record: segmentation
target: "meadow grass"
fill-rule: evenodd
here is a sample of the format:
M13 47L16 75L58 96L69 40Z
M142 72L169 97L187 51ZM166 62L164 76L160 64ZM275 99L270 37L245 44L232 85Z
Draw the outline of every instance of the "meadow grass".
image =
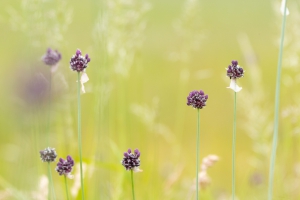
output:
M269 177L268 199L268 200L272 200L274 198L272 198L274 179L275 162L276 158L276 153L278 142L278 136L279 116L279 110L280 94L281 74L282 62L283 52L284 42L285 28L287 12L287 0L284 0L284 4L283 8L284 8L282 24L281 34L279 52L277 70L276 86L275 101L274 123L274 130L272 144L272 149L270 162Z
M66 176L64 176L65 186L66 193L67 199L68 200L70 199L69 194L68 184Z
M236 102L236 98L237 92L234 92L234 107L233 114L234 112L233 121L233 128L232 145L232 199L235 199L235 163L236 149L235 151L236 147L236 119L237 121L236 116L236 107L237 103Z
M144 171L135 176L135 199L162 199L166 200L187 199L223 200L233 198L246 200L265 199L268 194L268 162L271 146L271 136L272 113L269 108L273 104L271 87L274 76L271 72L276 48L271 35L277 31L270 3L261 1L237 3L232 1L222 2L218 5L213 2L201 2L193 0L179 1L125 1L119 0L78 3L24 0L21 5L13 1L5 4L0 10L9 9L9 23L17 32L3 33L3 38L10 38L10 43L3 40L3 46L14 51L0 50L7 67L3 68L0 85L4 96L1 100L1 110L5 115L5 123L0 129L1 156L0 199L43 199L51 183L44 186L39 181L47 171L38 160L38 150L44 148L48 138L47 123L51 123L50 141L59 155L78 152L78 144L82 144L83 153L75 157L74 180L68 180L71 199L81 199L84 190L85 199L132 199L130 173L124 170L120 163L123 149L132 146L138 147L143 154L141 164ZM290 71L289 77L283 78L282 99L283 121L279 110L277 114L281 129L278 133L282 140L277 141L282 150L277 152L276 176L273 187L275 192L272 198L298 199L299 195L296 189L299 185L298 158L299 153L297 132L299 115L296 111L299 107L295 86L299 72ZM63 53L58 71L52 74L51 120L47 119L49 112L47 105L48 98L28 103L19 91L17 73L26 65L34 73L33 66L43 67L39 59L47 47L57 48ZM239 153L235 156L231 154L231 127L232 99L227 97L228 93L221 78L226 62L233 57L239 59L247 71L247 78L243 79L243 90L236 98L238 102L236 132L241 133L235 142ZM81 120L77 114L75 91L81 82L76 83L69 72L69 56L78 46L91 54L93 61L88 69L90 80L86 85L86 94L76 94L81 100ZM201 111L201 150L195 161L194 153L199 151L195 145L195 129L194 110L185 107L186 93L195 88L203 88L210 96L209 107ZM195 173L195 163L198 169L198 160L212 153L220 156L220 162L209 171L209 186L196 189L201 179L201 169ZM57 199L64 198L68 189L54 173L53 180ZM81 141L76 142L76 120L81 121L82 136ZM251 42L253 52L244 51L246 37ZM258 16L248 12L253 8L267 8L267 11L258 10ZM242 32L247 36L237 39L242 50L236 47L237 38ZM236 191L231 192L231 183L235 179ZM6 21L6 14L0 16L0 22ZM289 50L297 54L298 50L293 47ZM80 189L82 185L83 173L85 190ZM230 162L231 156L236 158L235 163ZM230 173L231 169L236 175L233 179ZM38 70L44 75L44 70ZM27 51L19 47L26 47Z

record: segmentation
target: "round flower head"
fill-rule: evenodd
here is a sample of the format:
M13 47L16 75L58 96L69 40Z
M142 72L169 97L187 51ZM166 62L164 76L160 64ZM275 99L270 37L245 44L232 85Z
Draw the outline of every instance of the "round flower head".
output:
M140 153L138 149L135 150L133 154L131 151L131 149L128 149L128 151L124 153L124 157L122 161L122 165L127 169L125 170L133 170L137 172L138 171L140 171L138 167L140 166L140 161L139 156L140 158Z
M56 152L54 148L47 147L45 150L41 150L40 153L41 160L44 162L51 162L55 161L55 160L57 156Z
M53 50L50 48L49 47L46 53L42 58L43 62L47 65L52 66L56 65L61 59L61 55L57 50Z
M87 53L84 58L84 55L83 57L80 50L78 49L76 52L76 54L72 56L71 60L70 61L70 68L74 71L80 72L84 71L85 68L87 68L87 64L90 62L90 58L89 58Z
M232 65L229 65L227 69L226 68L227 72L227 76L231 79L235 79L243 77L244 73L244 72L243 68L238 65L238 61L234 60L232 61Z
M193 108L202 109L205 105L206 107L206 102L208 98L208 95L205 95L203 91L201 90L199 91L195 90L191 92L190 92L188 97L187 98L187 105L190 106L195 107Z
M67 159L65 160L61 158L60 158L58 163L57 164L56 170L59 174L60 175L65 175L71 178L72 176L70 174L72 170L72 168L74 165L74 161L71 156L67 156Z

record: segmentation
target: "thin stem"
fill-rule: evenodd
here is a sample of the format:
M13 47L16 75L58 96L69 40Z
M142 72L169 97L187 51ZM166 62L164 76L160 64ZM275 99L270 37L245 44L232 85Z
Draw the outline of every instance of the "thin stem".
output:
M51 104L51 93L52 77L52 73L50 70L49 81L49 89L48 93L49 91L48 102L48 112L47 127L47 138L46 140L48 148L50 144L50 120Z
M273 135L272 148L270 164L269 177L268 197L268 200L272 200L273 183L274 177L274 169L275 165L276 153L278 137L278 131L279 111L280 84L281 76L281 72L282 58L283 50L284 38L286 19L286 10L287 0L286 0L284 6L284 11L282 24L281 35L280 45L278 61L277 72L276 86L275 101L275 107L274 126L274 131Z
M130 172L131 170L131 176L132 188L132 192L133 200L135 200L135 196L134 187L134 182L133 175L133 171L131 168Z
M232 148L232 200L234 200L235 196L235 154L236 138L236 92L234 92L234 116L233 131Z
M49 179L48 188L48 200L51 200L52 186L51 188L52 183L51 185L52 181L51 182L52 178L51 175L50 163L48 163L48 181Z
M199 184L198 179L199 163L199 149L200 133L200 109L197 109L197 131L196 148L196 200L200 199L199 198Z
M65 185L67 197L67 200L69 200L68 186L66 175L64 175Z
M50 193L52 192L54 200L56 200L55 192L54 189L54 185L53 183L51 170L50 166L50 162L48 162L48 172L49 186L48 199L50 199Z
M81 110L80 93L80 72L78 72L78 86L77 90L78 106L78 141L79 149L80 165L80 173L81 183L82 199L84 200L84 189L83 178L82 161L82 150L81 133Z

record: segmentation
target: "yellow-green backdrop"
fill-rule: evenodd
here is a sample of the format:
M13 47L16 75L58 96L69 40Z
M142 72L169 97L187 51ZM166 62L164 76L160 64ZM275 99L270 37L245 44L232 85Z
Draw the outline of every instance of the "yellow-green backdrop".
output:
M237 82L243 89L237 95L236 193L237 198L244 200L267 199L268 175L270 159L271 140L273 132L275 84L279 46L280 31L282 18L279 0L226 1L174 0L90 0L86 1L50 0L2 0L0 8L0 54L1 59L0 88L1 93L0 104L0 199L45 199L47 195L47 165L40 160L39 151L46 148L47 124L50 124L50 146L56 149L59 158L70 155L79 163L77 136L77 74L69 69L69 60L78 48L92 58L86 71L90 79L85 85L87 93L81 95L83 155L86 199L104 199L122 200L131 199L130 173L120 164L125 150L138 148L141 153L141 168L144 172L134 174L136 199L151 200L195 199L193 185L195 180L197 111L186 105L186 98L191 90L202 90L209 96L206 107L200 111L200 159L210 154L218 155L219 161L207 171L212 183L200 192L201 199L230 199L231 189L233 102L233 91L226 88L230 82L225 70L232 60L238 60L246 75ZM280 103L279 137L274 184L274 199L283 200L299 199L300 175L299 139L300 129L300 97L299 93L300 77L299 57L300 53L300 3L296 0L290 0L287 5L291 13L287 18L283 63ZM41 59L48 47L58 50L62 55L58 70L53 74ZM56 162L51 164L57 199L66 199L63 179L55 171ZM72 199L81 199L77 177L80 168L76 164L73 173L76 179L68 180ZM51 73L51 103L49 108L49 79Z

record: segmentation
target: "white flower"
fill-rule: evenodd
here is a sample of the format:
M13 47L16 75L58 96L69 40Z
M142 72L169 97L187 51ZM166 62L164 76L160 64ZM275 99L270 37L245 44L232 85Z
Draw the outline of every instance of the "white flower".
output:
M138 168L140 167L135 167L132 169L134 170L132 171L138 173L136 172L141 172L144 171Z
M239 87L236 82L236 81L237 80L232 78L230 84L230 86L226 88L229 88L236 92L238 92L242 90L242 87Z
M65 175L67 176L66 177L70 178L68 179L73 179L74 177L75 176L70 173L69 173Z
M84 70L81 76L81 80L80 78L82 92L85 93L84 83L86 83L89 79L85 71Z
M284 10L286 2L286 0L282 0L281 4L281 8L280 9L283 16L284 14ZM286 8L286 15L289 15L289 10L290 9Z

